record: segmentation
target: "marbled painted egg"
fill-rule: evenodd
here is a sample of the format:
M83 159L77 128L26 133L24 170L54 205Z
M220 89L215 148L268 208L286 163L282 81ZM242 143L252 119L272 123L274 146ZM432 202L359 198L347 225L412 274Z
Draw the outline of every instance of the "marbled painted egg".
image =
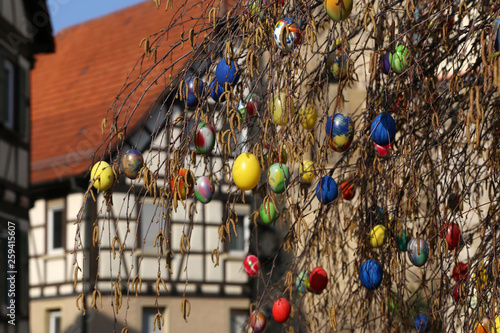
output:
M313 129L316 123L318 114L316 106L312 103L310 103L306 105L303 105L299 111L301 125L306 129L308 130Z
M326 133L329 138L329 144L331 148L337 152L343 152L347 150L350 146L353 140L354 136L354 123L350 117L340 113L338 113L328 118L326 125Z
M214 195L214 187L209 177L205 176L203 176L196 179L196 184L194 188L196 198L201 202L205 204L210 202L212 199Z
M230 83L231 85L235 85L238 81L240 77L240 69L237 63L233 61L226 62L226 59L221 59L218 64L216 70L216 79L219 85L223 87L226 82Z
M285 164L280 163L276 163L271 165L269 169L268 176L268 182L270 189L274 192L278 194L283 193L288 185L290 180L290 176L288 168Z
M300 293L304 293L306 291L310 289L309 279L309 275L306 273L303 272L299 273L296 279L295 285L297 289Z
M131 179L136 179L140 171L144 165L144 160L142 155L139 151L135 150L128 150L123 156L121 162L121 169L125 176Z
M250 318L250 325L252 328L254 332L260 332L264 330L266 323L267 319L265 315L262 311L256 310L254 310L251 315Z
M277 216L277 212L275 206L271 200L270 200L266 202L268 203L267 204L263 202L260 207L259 214L261 219L263 223L268 224L270 224L274 222Z
M397 74L404 72L408 67L410 61L408 49L405 46L401 45L397 45L394 53L390 53L389 59L390 58L391 67Z
M178 173L178 176L172 176L170 184L170 188L171 192L176 194L178 200L184 200L192 195L194 188L195 180L191 171L190 173L187 169L181 168ZM176 186L177 183L177 188Z
M352 10L353 6L353 0L324 0L324 6L325 10L330 18L336 22L344 20L349 16Z
M258 258L254 255L249 255L245 257L243 265L244 265L244 269L247 275L251 277L255 277L257 276L260 269L260 262Z
M274 39L277 45L281 50L285 51L289 51L293 50L296 46L300 44L302 40L302 33L299 28L299 27L292 18L283 18L277 22L274 32ZM288 27L288 34L286 37L285 34L285 27Z
M390 53L388 52L381 55L380 60L380 67L383 73L385 74L389 74L391 70Z
M422 266L427 262L429 254L429 250L427 242L421 238L413 238L408 244L407 249L408 253L408 257L412 264L418 267Z
M301 177L303 181L309 183L313 180L315 175L314 168L314 162L310 160L305 160L300 164L300 168L299 169Z
M294 113L294 105L292 97L290 95L288 98L284 92L280 92L279 94L274 95L274 97L270 103L270 107L273 117L274 122L278 125L283 126L288 123L288 119L292 117Z
M377 144L381 146L386 146L395 140L396 130L395 122L393 118L390 114L386 113L381 113L375 117L371 124L370 131L370 135L373 141Z
M197 126L194 135L194 143L195 147L200 154L209 154L214 147L215 143L215 131L212 125L207 123L200 122Z

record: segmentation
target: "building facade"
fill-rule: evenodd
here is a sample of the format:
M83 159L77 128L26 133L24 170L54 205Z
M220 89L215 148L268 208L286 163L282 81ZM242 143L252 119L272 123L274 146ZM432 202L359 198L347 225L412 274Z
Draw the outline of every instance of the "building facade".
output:
M113 207L107 211L102 193L96 194L96 201L84 194L89 185L89 169L105 153L108 160L120 157L116 151L103 152L97 148L104 137L102 129L108 129L113 117L108 110L131 69L144 51L136 47L142 39L164 28L172 14L156 9L153 2L145 2L104 17L62 31L56 37L57 53L36 58L39 66L33 74L33 152L31 156L31 180L33 187L34 206L30 211L30 301L31 330L39 332L103 332L122 331L125 319L130 333L152 332L153 319L159 311L166 321L160 332L206 332L235 331L247 320L250 303L250 283L242 268L242 262L247 253L250 228L250 214L253 210L251 199L235 204L234 209L238 215L237 235L231 243L218 243L218 228L229 212L226 206L227 190L223 183L217 186L214 199L207 205L197 204L197 214L189 218L181 204L168 220L172 233L167 237L172 250L170 270L165 265L153 243L161 225L165 223L151 194L145 194L142 183L120 176L113 191ZM170 142L170 138L186 139L181 128L166 126L181 114L185 114L184 104L155 87L144 98L130 121L123 151L132 148L143 153L146 166L162 179L165 172L158 165L167 159L166 146L175 147L179 142ZM141 291L137 298L127 286L137 274L143 279ZM184 296L189 300L192 311L186 324L179 308ZM121 279L118 288L123 296L122 308L115 312L115 284L111 280ZM102 293L102 306L98 312L91 308L94 287ZM76 308L75 301L83 291L87 310L85 316ZM184 233L190 236L190 251L183 254L179 241ZM160 275L168 290L156 295L156 281ZM211 166L224 164L217 152L208 157ZM212 251L220 248L219 266L215 268ZM115 237L121 240L122 252L113 255L117 247ZM173 104L173 114L166 117L166 105ZM82 268L78 273L78 283L73 283L76 265ZM99 241L93 245L94 227L98 229ZM195 170L195 176L202 176L206 170L202 167ZM190 269L185 271L188 260ZM81 224L76 223L80 215Z
M0 332L28 332L29 308L28 279L28 242L29 220L28 211L31 206L29 187L30 117L30 85L29 74L35 63L33 57L38 52L53 52L54 48L49 15L46 6L45 0L36 2L8 0L0 2L0 170L0 266L2 270L0 274Z

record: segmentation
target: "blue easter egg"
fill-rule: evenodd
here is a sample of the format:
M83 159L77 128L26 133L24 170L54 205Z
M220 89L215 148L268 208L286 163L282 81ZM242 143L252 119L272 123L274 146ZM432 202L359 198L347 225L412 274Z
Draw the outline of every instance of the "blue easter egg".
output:
M323 176L317 184L316 191L316 195L319 201L325 204L329 204L337 198L338 194L338 189L337 185L335 181L332 177L328 176Z
M202 80L198 78L198 91L196 91L196 89L194 85L195 81L195 77L190 77L186 82L188 86L187 97L186 96L186 92L184 87L182 93L184 99L187 100L187 105L190 107L196 106L198 103L198 99L202 96L204 84Z
M222 88L227 81L232 85L236 84L238 82L240 75L240 71L238 65L234 61L230 61L229 65L227 64L225 59L222 59L217 66L216 71L216 77L217 81Z
M419 333L423 333L429 330L428 323L428 317L424 314L419 314L414 320L416 328Z
M387 113L381 113L374 119L371 125L370 132L371 130L371 137L373 141L377 144L381 146L386 146L393 142L395 138L396 130L395 122L391 115Z
M338 113L328 118L326 125L326 133L329 137L329 146L337 152L343 152L347 150L350 146L353 140L354 134L354 123L350 117L340 113Z
M379 287L382 281L383 276L383 272L381 264L377 261L372 259L368 259L361 265L359 273L360 280L363 286L370 290L373 290Z
M223 94L224 90L222 86L220 86L216 80L213 80L211 84L210 83L209 91L211 91L211 97L215 102L219 102L220 96ZM224 102L225 100L225 96L224 96L220 102Z

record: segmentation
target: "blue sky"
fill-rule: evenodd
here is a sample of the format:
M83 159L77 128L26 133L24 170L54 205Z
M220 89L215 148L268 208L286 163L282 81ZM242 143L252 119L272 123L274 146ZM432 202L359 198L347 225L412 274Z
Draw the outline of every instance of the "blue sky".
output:
M53 30L54 34L67 27L81 23L113 12L137 3L145 1L153 1L151 0L48 0L47 3L51 17Z

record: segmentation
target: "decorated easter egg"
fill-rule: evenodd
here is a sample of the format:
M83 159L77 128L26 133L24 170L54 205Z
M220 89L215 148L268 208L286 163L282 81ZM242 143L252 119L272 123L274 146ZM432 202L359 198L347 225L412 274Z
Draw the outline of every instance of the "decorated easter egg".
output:
M312 181L313 180L315 175L314 168L314 162L310 160L306 160L302 162L301 162L299 170L301 177L302 180L308 183Z
M415 238L410 240L407 247L408 257L412 264L418 267L423 266L427 262L429 254L429 250L427 242L421 238Z
M353 4L353 0L325 0L323 2L325 10L330 18L336 22L344 20L349 16L352 10Z
M394 53L390 53L389 58L390 58L391 68L398 74L403 72L408 68L409 62L409 54L408 50L405 46L401 45L397 45Z
M451 193L447 198L447 207L452 210L454 211L455 210L459 207L461 200L461 196L454 193Z
M226 82L230 83L232 86L238 82L240 75L240 71L239 67L236 62L230 60L227 64L225 59L221 59L218 64L216 70L216 79L219 85L223 87Z
M316 189L316 196L321 203L325 204L329 204L337 198L338 194L338 189L337 185L335 181L332 177L328 176L324 176L318 181Z
M343 152L347 150L350 146L353 140L354 134L354 124L350 117L345 115L338 113L328 118L326 125L326 133L329 138L329 144L331 148L337 152Z
M113 184L115 179L113 171L111 166L107 162L103 161L99 161L92 167L90 179L92 183L93 187L100 191L105 191L111 188Z
M284 298L279 298L274 302L272 310L272 314L275 321L279 323L283 323L288 319L290 314L291 308L290 304L288 300Z
M500 17L499 17L495 19L492 25L493 36L494 42L494 48L496 52L500 51Z
M346 78L348 74L348 63L349 59L347 55L342 55L340 56L339 56L334 59L329 67L330 72L332 75L334 79L339 80Z
M468 268L466 264L462 262L458 262L454 267L452 271L452 278L456 281L467 279L468 275Z
M286 51L290 51L294 49L294 47L300 44L302 40L302 33L299 27L292 18L283 18L276 23L274 33L274 39L276 44L281 50ZM286 31L285 27L289 28L288 29L288 35L285 35Z
M121 162L121 170L128 178L132 179L136 179L144 165L144 160L142 155L139 151L135 150L128 150L123 156Z
M182 93L183 98L186 102L188 107L192 107L197 105L198 103L199 98L202 96L204 84L202 80L196 77L192 77L187 80L186 79L187 86L187 95L186 92L186 88L184 87L183 86ZM196 88L195 84L198 84L198 87Z
M311 104L303 105L301 108L299 112L301 125L306 129L309 130L315 127L318 115L316 106L314 104L310 103Z
M234 162L232 170L232 174L233 180L238 188L242 190L250 190L254 188L258 183L260 178L261 172L260 166L257 158L252 154L247 152L239 155Z
M385 74L389 74L391 70L390 53L388 52L381 55L380 60L380 67L383 73Z
M262 311L256 310L254 310L251 315L250 318L250 325L252 328L254 332L260 332L264 330L266 323L267 320L265 315Z
M297 289L300 293L304 293L306 291L310 289L309 279L309 275L306 273L303 272L299 273L296 280L295 285Z
M244 260L243 266L245 271L247 275L251 277L255 277L257 276L260 269L260 262L258 258L254 255L247 255Z
M384 214L382 208L376 205L374 205L368 209L367 216L367 221L369 226L373 228L376 225L382 224L384 221Z
M288 185L290 180L290 176L288 168L285 164L280 163L276 163L271 165L269 169L268 176L268 182L270 189L274 192L278 194L283 193Z
M383 158L391 156L390 155L394 145L394 143L392 142L388 145L384 146L380 146L374 142L373 141L374 147L379 157Z
M318 294L322 292L326 287L328 283L328 277L326 272L322 267L318 266L318 267L314 268L309 275L309 290Z
M288 119L292 117L294 113L294 106L292 98L287 98L285 92L280 92L279 94L275 95L273 99L270 103L270 107L272 111L273 119L276 124L282 126L288 124Z
M422 333L427 332L430 328L428 317L424 314L420 314L415 318L414 322L418 333Z
M248 95L245 102L240 102L239 107L238 105L238 110L243 119L247 117L251 118L257 114L260 108L261 102L261 98L256 94L253 93Z
M205 204L210 202L212 199L214 195L214 188L212 182L211 182L209 177L205 176L203 176L196 179L196 184L194 188L195 195L198 200L199 201Z
M370 245L374 248L378 248L382 247L385 243L387 239L385 226L384 226L380 224L374 227L370 232Z
M371 134L370 135L373 141L377 144L381 146L386 146L395 140L396 130L395 122L391 115L387 113L381 113L372 121L370 130Z
M267 146L263 147L262 153L266 164L283 163L287 163L288 159L288 155L286 151L283 146L280 154L280 147L274 147L270 145Z
M441 227L440 236L445 239L448 245L448 250L453 250L460 245L461 239L462 239L461 235L461 231L456 223L451 222L446 224Z
M348 200L348 201L352 200L355 195L355 190L354 183L348 180L345 181L340 184L340 191L344 200Z
M197 150L201 154L209 154L214 147L215 143L215 131L212 125L207 123L200 122L197 126L194 136L194 144Z
M271 200L262 203L260 207L259 214L262 221L262 222L266 224L270 224L274 222L277 216L277 212L275 206Z
M368 259L361 265L359 273L360 280L363 286L370 290L373 290L379 287L382 281L383 276L383 272L381 264L377 261L372 259Z
M488 317L486 316L485 315L477 325L477 328L476 333L487 333L491 332L493 333L492 329L493 321ZM500 325L497 324L497 332L499 331L500 327Z
M178 176L171 178L170 187L171 192L177 196L177 199L184 200L192 195L194 188L195 180L191 172L183 168L179 170ZM176 186L177 183L177 188Z
M398 248L401 250L399 251L405 252L407 251L407 247L410 240L410 238L407 234L405 229L403 229L400 235L396 237L396 242L397 240Z
M216 102L224 102L225 100L225 94L223 97L224 89L224 88L218 84L219 83L215 80L214 79L210 85L209 89L211 92L211 98ZM221 96L223 96L221 100L220 99Z

